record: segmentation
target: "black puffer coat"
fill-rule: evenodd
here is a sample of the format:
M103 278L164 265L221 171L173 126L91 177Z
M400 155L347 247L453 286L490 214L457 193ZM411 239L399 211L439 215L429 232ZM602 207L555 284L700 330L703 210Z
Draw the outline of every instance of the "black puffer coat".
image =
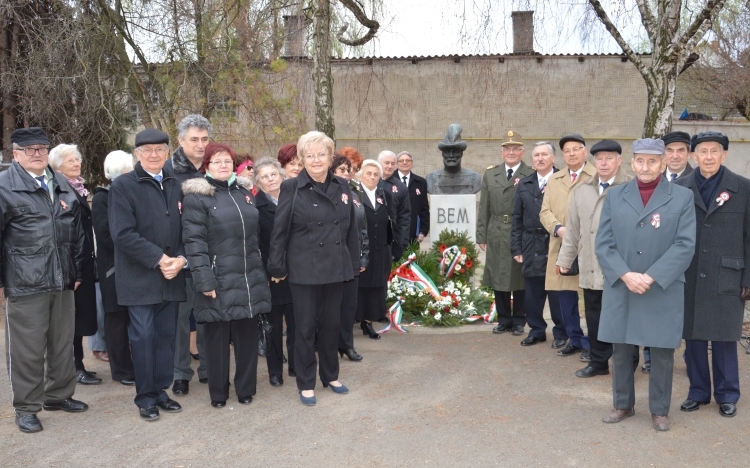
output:
M230 185L226 182L208 178L197 178L183 182L183 240L194 283L194 314L198 323L239 320L253 317L259 313L266 313L271 311L271 296L259 249L259 216L252 193L244 187L250 187L249 180L241 178L244 186L235 181ZM214 290L217 295L215 299L202 293Z

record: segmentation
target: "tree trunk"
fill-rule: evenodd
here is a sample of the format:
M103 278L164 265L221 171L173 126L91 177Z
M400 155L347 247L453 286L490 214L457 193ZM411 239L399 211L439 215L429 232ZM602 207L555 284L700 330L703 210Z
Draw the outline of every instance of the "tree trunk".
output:
M0 74L2 78L2 137L3 141L2 148L3 155L2 162L8 163L12 161L12 151L11 136L17 125L18 112L16 107L17 103L14 93L15 86L7 81L12 79L11 72L15 67L18 56L18 52L20 28L18 21L12 21L11 16L6 16L3 20L4 26L2 36L3 43L0 47ZM7 26L13 23L12 28Z
M331 72L330 39L330 31L331 13L330 0L315 0L313 23L313 77L315 84L315 126L317 130L323 132L335 141L335 128L333 114L333 80Z
M669 69L653 70L657 75L651 80L646 80L648 101L647 109L642 136L644 138L659 138L671 130L677 77L678 73L674 64L669 64Z

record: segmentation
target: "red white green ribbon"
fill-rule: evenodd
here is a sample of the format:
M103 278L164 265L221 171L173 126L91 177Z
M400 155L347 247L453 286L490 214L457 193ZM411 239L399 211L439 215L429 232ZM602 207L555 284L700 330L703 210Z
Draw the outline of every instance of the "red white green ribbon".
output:
M497 320L497 316L496 305L494 301L493 301L487 313L482 315L473 315L465 318L464 320L469 322L473 322L483 318L485 324L489 324Z
M443 257L440 263L440 274L448 278L452 276L458 264L461 254L460 248L456 245L445 248L442 254Z
M393 329L404 334L409 332L401 326L401 322L403 315L403 311L401 305L403 301L403 297L399 297L396 303L391 306L387 314L389 321L388 325L377 333L382 334Z
M418 265L413 262L416 260L416 255L412 253L405 262L392 272L389 281L395 279L410 284L419 289L427 292L436 299L441 298L437 287L431 279Z

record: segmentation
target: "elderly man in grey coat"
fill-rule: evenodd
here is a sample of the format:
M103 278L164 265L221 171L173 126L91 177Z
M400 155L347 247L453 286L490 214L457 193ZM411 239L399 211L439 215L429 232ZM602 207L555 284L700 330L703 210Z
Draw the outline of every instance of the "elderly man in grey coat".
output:
M692 193L682 187L671 184L661 175L665 167L664 144L662 140L642 139L633 143L634 156L631 163L637 179L611 189L604 202L596 242L596 254L605 278L599 334L599 340L613 343L613 394L614 408L603 417L604 423L617 423L634 414L635 399L633 354L636 346L650 346L652 367L649 383L649 405L654 429L662 432L671 428L669 416L675 349L681 345L683 323L685 271L690 264L695 248L695 213Z
M693 411L711 402L711 372L709 368L708 341L712 343L711 355L713 376L714 396L722 416L733 417L737 411L736 404L740 397L737 343L741 336L745 300L750 299L750 278L747 267L750 262L750 180L735 174L723 165L727 156L729 141L725 135L715 132L704 132L693 136L691 143L691 150L698 166L693 172L674 182L693 191L696 216L696 251L686 275L684 337L686 341L686 361L690 387L687 398L681 405L681 411Z

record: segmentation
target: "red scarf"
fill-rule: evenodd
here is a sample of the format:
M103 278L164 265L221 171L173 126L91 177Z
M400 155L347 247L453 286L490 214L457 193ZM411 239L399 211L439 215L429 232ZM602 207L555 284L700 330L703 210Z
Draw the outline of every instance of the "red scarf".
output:
M653 193L660 182L661 176L659 176L653 181L648 183L644 183L637 179L637 183L642 200L645 208Z

